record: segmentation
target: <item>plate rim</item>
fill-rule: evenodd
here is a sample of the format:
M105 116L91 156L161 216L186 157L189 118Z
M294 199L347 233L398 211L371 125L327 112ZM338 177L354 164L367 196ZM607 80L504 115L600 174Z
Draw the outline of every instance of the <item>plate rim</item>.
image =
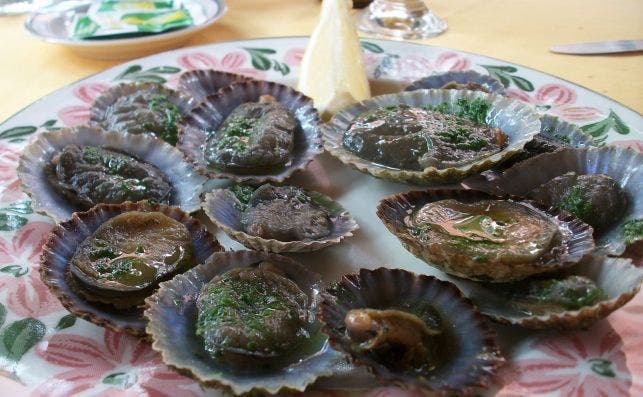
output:
M102 73L132 62L162 55L216 45L269 40L310 39L310 36L302 35L291 35L289 36L261 37L245 39L228 40L198 44L177 48L140 57L118 61L112 66L105 68L69 83L63 85L49 92L18 110L0 122L0 128L33 105L38 103L55 93L92 78ZM643 115L631 107L615 100L606 95L585 86L547 72L544 72L525 65L486 55L450 47L436 46L437 45L405 41L401 41L359 36L360 41L368 41L383 42L397 44L404 46L408 45L424 47L429 47L442 50L453 51L469 55L485 57L492 60L518 66L527 70L541 74L571 84L572 86L579 87L632 112L642 118ZM225 6L225 0L212 0L224 3Z

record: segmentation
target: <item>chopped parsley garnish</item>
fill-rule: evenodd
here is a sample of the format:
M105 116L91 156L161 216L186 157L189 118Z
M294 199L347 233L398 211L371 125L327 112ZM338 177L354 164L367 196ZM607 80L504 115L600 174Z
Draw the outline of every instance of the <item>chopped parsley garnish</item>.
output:
M250 186L236 184L229 187L229 189L236 197L240 202L244 205L248 203L255 189Z
M624 224L622 229L621 234L624 239L626 244L630 244L638 240L643 239L643 219L631 219Z
M580 186L574 186L562 199L558 204L557 207L571 213L579 218L583 220L591 218L592 211L593 209L591 204L587 199L585 190Z
M83 159L89 163L92 164L97 164L101 162L101 154L99 149L95 147L89 146L88 146L83 149Z
M226 149L230 149L236 152L244 151L247 147L247 139L243 139L249 137L253 134L253 130L257 122L257 119L248 119L240 117L235 117L226 121L226 125L220 130L222 137L218 141L215 146L217 150Z
M171 102L170 102L168 98L162 95L154 95L149 102L149 109L163 115L164 119L161 131L151 131L156 133L165 141L172 145L177 144L177 123L181 116L179 108ZM152 126L146 123L142 126L147 129L151 129Z
M476 123L481 124L485 124L488 111L489 111L490 105L485 100L481 98L477 98L472 101L466 98L461 98L456 101L456 103L459 109L455 114L456 116L466 118Z
M454 144L458 149L469 150L478 150L487 146L489 144L483 139L471 136L471 131L465 128L461 127L455 127L457 128L439 132L435 135L437 135L444 139L446 142Z

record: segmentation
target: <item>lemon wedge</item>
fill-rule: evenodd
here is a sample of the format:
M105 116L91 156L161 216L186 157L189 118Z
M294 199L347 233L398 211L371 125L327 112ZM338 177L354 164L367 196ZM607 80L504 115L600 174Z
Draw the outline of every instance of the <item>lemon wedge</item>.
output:
M370 89L362 56L359 39L353 22L350 16L349 0L323 0L319 22L312 34L302 61L298 86L298 90L312 98L322 117L327 118L339 110L356 102L370 98Z

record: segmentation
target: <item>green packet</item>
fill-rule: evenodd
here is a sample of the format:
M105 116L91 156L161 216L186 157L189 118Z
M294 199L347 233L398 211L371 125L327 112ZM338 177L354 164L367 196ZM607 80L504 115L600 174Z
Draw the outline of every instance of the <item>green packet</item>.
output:
M193 19L189 11L183 7L183 2L174 0L156 1L112 0L104 0L92 4L86 14L75 15L73 23L72 37L81 39L92 38L105 38L138 36L143 34L158 33L173 29L181 28L194 25Z

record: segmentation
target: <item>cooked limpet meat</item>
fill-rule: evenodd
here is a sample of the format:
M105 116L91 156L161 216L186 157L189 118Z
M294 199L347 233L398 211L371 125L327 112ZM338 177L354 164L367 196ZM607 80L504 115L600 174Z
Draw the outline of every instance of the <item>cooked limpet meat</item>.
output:
M464 98L459 101L462 110L456 115L447 113L439 106L434 109L414 107L406 105L389 106L368 111L357 117L344 134L343 144L347 149L361 157L379 164L395 168L411 170L422 170L428 167L444 168L453 167L475 162L499 152L507 145L507 137L500 129L491 127L484 123L489 106L484 100L479 98L470 102Z
M539 279L529 279L503 286L500 290L505 294L511 305L528 315L540 315L555 312L562 312L568 310L577 310L586 306L592 306L605 298L605 293L592 280L587 277L576 275L571 275L563 278Z
M205 350L214 358L220 358L228 354L237 354L255 356L260 358L275 357L291 351L301 340L309 336L306 327L308 323L308 298L296 283L280 274L278 269L265 260L256 267L236 269L216 277L204 285L197 300L198 316L196 334L204 339Z
M475 263L488 262L502 262L506 264L531 262L556 250L561 238L558 226L545 214L525 205L516 202L499 200L483 200L473 203L464 203L454 199L447 199L426 204L404 220L406 224L419 241L429 249L441 252L444 260L454 260L449 256L454 256L460 261Z
M207 194L202 207L211 221L233 239L252 249L269 252L311 252L340 242L345 238L351 236L358 227L357 223L351 216L338 202L318 192L306 190L292 186L276 186L265 184L258 187L240 184L233 184L227 188L217 189Z
M186 114L193 105L193 100L160 84L152 83L142 83L140 84L121 84L111 88L97 99L92 106L91 113L91 123L98 124L108 131L126 132L132 134L151 133L172 145L177 144L177 125L182 116Z
M159 282L187 269L195 265L190 233L185 225L159 212L130 211L116 216L105 222L91 235L80 244L70 262L70 271L80 288L77 292L84 296L87 300L113 304L121 309L141 305L143 300Z
M439 327L429 327L426 322L415 315L404 311L390 309L381 310L367 309L352 309L347 312L344 321L348 333L353 341L359 344L354 348L387 359L389 365L395 368L415 370L421 370L428 366L436 366L430 362L436 359L435 353L430 351L436 348L431 338L443 332Z
M92 146L68 145L54 155L45 171L49 182L57 191L69 200L83 209L87 209L99 203L112 203L116 204L128 201L137 201L150 199L163 203L168 203L172 193L172 187L162 172L154 166L141 161L132 156L114 151Z
M218 128L210 134L205 143L204 148L205 160L212 166L223 170L234 169L254 169L264 167L279 167L284 166L289 162L293 149L294 142L293 135L297 126L297 122L285 106L269 95L264 95L256 102L243 103L233 110Z
M395 235L407 250L430 265L456 276L480 281L497 282L507 282L521 280L533 275L551 272L572 266L580 261L594 249L593 229L571 214L531 202L496 196L474 190L437 188L398 194L381 200L377 209L377 214L389 231Z
M241 216L241 222L245 231L249 234L267 239L274 239L282 241L291 241L323 238L331 233L332 225L328 212L313 202L303 189L292 186L277 187L267 184L260 187L253 192L244 211Z
M534 189L527 196L548 206L553 206L569 212L573 214L594 227L596 231L600 232L620 220L626 212L628 204L627 197L616 181L607 175L599 174L589 174L579 175L574 172L569 172L552 179L548 182Z

